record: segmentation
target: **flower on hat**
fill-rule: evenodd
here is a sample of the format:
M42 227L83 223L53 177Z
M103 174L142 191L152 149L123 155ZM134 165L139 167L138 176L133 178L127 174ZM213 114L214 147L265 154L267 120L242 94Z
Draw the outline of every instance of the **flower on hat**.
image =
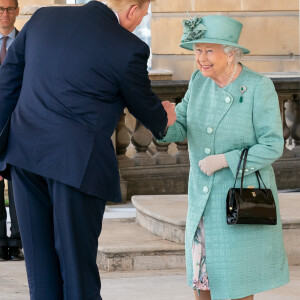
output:
M192 41L196 39L198 39L202 37L204 33L207 29L201 22L202 22L201 18L197 17L194 17L194 18L186 20L183 20L183 27L184 27L183 31L182 42L187 42Z

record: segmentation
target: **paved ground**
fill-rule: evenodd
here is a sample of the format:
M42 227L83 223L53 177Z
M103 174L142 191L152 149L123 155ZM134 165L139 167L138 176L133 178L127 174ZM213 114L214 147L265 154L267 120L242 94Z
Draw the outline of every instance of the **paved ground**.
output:
M104 300L115 300L119 298L123 300L193 300L193 293L190 287L186 286L186 279L184 270L175 270L171 271L149 271L113 273L101 273L102 283L102 296ZM24 262L0 262L0 300L29 300L26 274ZM288 285L256 295L254 300L300 300L300 266L295 266L290 268L291 281ZM127 210L121 209L117 206L111 207L106 211L106 218L115 218L124 217L135 218L135 212L132 208L132 205L127 205ZM295 214L299 215L298 210L295 210ZM8 223L8 232L10 225Z
M186 286L186 282L185 275L183 270L177 270L173 271L130 272L126 273L104 273L101 275L102 281L102 296L104 300L114 300L120 298L123 300L193 300L193 294L190 288ZM29 300L27 282L24 262L0 262L0 300ZM300 300L300 266L290 268L291 282L286 286L273 290L259 294L255 298L255 300Z

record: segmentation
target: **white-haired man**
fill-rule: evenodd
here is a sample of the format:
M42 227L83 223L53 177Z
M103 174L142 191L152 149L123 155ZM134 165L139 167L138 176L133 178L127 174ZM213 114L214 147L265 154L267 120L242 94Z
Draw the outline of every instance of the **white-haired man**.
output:
M6 174L8 165L14 184L15 199L25 257L31 300L100 300L100 278L96 262L98 243L106 201L121 201L118 166L111 140L111 136L125 107L158 138L162 138L167 126L175 122L176 116L173 106L168 102L162 103L152 91L147 71L147 60L149 56L149 47L132 33L147 13L150 0L119 0L102 3L94 0L81 7L49 7L39 9L26 24L9 50L0 72L0 132L9 133L5 146L0 154L0 169ZM8 135L2 134L3 139Z

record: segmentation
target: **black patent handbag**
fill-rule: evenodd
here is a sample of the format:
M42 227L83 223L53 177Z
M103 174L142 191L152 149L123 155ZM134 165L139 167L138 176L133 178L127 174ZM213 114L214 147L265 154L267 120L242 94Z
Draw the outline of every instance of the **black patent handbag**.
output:
M243 149L240 158L233 188L230 188L227 195L226 203L227 225L242 224L252 224L275 225L277 224L276 206L271 189L267 189L258 170L255 173L259 184L259 188L243 188L243 181L246 164L248 149ZM244 159L241 178L241 188L235 188L236 183L240 168L240 167ZM264 188L261 188L261 181L263 184Z

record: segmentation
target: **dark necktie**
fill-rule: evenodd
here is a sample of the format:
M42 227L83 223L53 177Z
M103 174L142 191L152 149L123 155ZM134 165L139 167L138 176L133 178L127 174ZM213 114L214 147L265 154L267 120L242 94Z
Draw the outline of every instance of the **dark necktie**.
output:
M2 64L6 55L6 43L8 38L7 36L3 36L2 41L3 41L1 50L0 59L1 64Z

